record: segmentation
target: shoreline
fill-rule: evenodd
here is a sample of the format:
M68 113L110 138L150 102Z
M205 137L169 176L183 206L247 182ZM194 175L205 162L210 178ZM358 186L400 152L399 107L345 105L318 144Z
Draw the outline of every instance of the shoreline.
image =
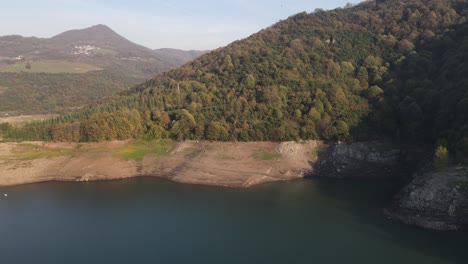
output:
M116 141L99 143L56 143L42 142L0 143L0 183L1 187L52 181L80 182L114 180L142 177L157 177L180 183L216 186L222 187L243 188L269 182L290 180L303 178L314 170L313 165L317 158L316 151L323 143L319 141L289 142L278 143L270 142L213 142L201 141L136 143L132 141ZM140 158L134 148L155 149L154 153L143 153ZM159 145L167 145L167 149L159 149Z

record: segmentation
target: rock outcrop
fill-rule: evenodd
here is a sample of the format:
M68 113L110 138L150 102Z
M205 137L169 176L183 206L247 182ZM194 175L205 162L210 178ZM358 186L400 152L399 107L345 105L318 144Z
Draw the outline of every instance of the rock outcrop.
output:
M398 219L407 224L438 230L451 230L466 229L468 226L468 168L464 167L454 167L443 171L437 172L431 171L414 176L414 179L397 194L393 203L389 208L384 210L385 214L391 218Z
M338 178L367 178L384 177L399 176L402 168L400 160L400 149L390 144L378 142L361 142L351 143L337 142L323 148L319 151L317 163L314 168L313 176L320 176Z

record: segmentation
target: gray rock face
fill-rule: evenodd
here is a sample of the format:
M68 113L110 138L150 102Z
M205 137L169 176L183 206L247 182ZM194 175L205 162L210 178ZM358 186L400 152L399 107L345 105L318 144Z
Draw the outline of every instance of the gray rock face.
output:
M449 230L468 229L468 167L453 167L441 172L431 171L414 175L410 183L405 186L395 197L391 206L383 211L387 216L401 221L407 224L438 230ZM408 172L416 168L423 169L427 159L427 152L422 148L416 150L407 148L401 151L397 146L380 142L364 142L350 143L336 142L321 149L318 154L317 160L313 166L312 176L340 178L362 178L395 177L409 176Z
M383 211L387 216L401 220L407 224L416 225L421 227L439 230L451 230L466 229L468 226L468 168L464 167L454 167L441 172L429 172L415 176L411 183L406 186L396 195L395 200L391 207Z
M400 156L400 150L393 147L392 145L379 142L360 142L348 144L341 142L337 142L325 149L319 153L318 163L315 165L313 174L326 177L343 178L351 177L356 178L387 177L396 175L401 171Z

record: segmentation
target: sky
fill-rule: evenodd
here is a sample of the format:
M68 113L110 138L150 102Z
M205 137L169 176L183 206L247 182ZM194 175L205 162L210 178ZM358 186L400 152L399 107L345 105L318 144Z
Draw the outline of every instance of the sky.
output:
M360 0L216 0L111 0L15 0L2 2L0 21L0 36L7 35L15 35L45 37L51 37L67 30L85 28L98 24L105 24L121 35L134 42L153 49L160 48L169 48L207 50L224 46L236 40L245 38L254 33L294 14L305 11L312 12L317 8L326 9L332 9L345 6L347 2L357 4Z

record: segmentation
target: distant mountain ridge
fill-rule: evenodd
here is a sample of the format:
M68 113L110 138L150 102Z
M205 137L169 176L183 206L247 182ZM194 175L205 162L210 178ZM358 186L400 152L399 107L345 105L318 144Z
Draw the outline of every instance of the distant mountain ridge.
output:
M121 58L130 57L134 58L139 57L146 61L150 60L159 66L154 68L152 74L144 77L149 78L159 73L180 65L193 59L207 52L193 50L187 51L169 48L153 50L138 44L132 42L117 33L109 27L103 24L99 24L83 29L75 29L64 32L50 38L24 37L17 35L12 35L0 37L0 63L11 62L20 56L28 60L51 59L78 59L83 60L83 58L77 58L75 52L78 46L87 46L113 51L105 54L109 56L111 55ZM95 66L102 66L99 60L94 61ZM90 61L88 57L87 61Z
M107 26L100 24L83 29L77 29L64 32L49 39L50 42L59 44L66 46L72 46L82 44L99 46L102 48L112 48L120 52L126 52L141 53L140 55L150 56L150 49L132 42L117 33Z
M60 112L69 108L79 107L92 101L115 93L161 73L181 65L206 52L204 51L187 51L172 49L160 49L155 51L131 41L120 35L106 25L100 24L86 28L70 30L49 38L25 37L14 35L0 37L0 87L3 91L0 95L0 112L7 112L11 114L30 114L56 112Z
M176 49L168 48L163 48L161 49L157 49L153 50L153 53L157 54L158 57L164 58L168 60L171 59L175 61L175 62L179 64L183 64L188 61L190 61L209 52L209 50L188 50L188 51Z

